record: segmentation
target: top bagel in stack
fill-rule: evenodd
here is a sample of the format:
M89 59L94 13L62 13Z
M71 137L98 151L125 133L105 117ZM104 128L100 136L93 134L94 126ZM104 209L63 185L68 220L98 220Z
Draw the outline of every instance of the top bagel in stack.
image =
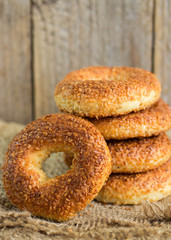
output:
M127 67L114 67L93 66L74 71L69 73L61 82L57 84L55 91L55 100L58 107L61 111L71 113L83 117L96 118L122 115L127 114L133 111L139 111L149 107L160 99L161 88L160 84L153 73L147 71L142 69Z

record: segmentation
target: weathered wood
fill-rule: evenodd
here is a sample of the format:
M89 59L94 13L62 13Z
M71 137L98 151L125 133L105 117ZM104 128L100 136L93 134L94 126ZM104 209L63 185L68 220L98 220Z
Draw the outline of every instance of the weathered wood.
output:
M116 0L84 0L80 1L76 0L51 0L47 1L37 0L33 0L33 7L34 37L34 75L35 105L36 117L49 113L58 111L54 99L54 90L55 86L69 71L89 65L124 65L140 67L151 70L152 50L152 31L153 9L153 1L145 0L124 0L120 1Z
M165 101L167 101L171 106L171 79L170 81L171 75L171 1L169 0L156 0L155 7L155 38L154 59L154 71L160 80L162 85L162 95Z
M1 102L0 111L0 118L10 121L15 121L23 123L26 123L30 121L32 117L31 84L30 57L31 53L30 44L30 0L1 0L0 3L0 104Z

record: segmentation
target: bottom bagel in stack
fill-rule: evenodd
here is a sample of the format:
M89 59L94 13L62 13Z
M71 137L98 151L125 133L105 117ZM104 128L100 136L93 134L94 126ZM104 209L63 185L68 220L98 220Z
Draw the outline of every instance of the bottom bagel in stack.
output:
M161 166L153 170L148 171L143 173L125 174L116 174L112 173L107 181L101 190L95 200L105 203L122 204L141 204L142 200L156 201L161 199L171 194L171 159L165 163Z

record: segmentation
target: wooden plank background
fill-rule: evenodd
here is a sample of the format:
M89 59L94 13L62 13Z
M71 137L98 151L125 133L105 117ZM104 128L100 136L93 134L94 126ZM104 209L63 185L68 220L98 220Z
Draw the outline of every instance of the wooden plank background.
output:
M169 0L156 0L155 13L156 14L155 21L155 35L154 56L154 71L160 80L162 84L162 93L164 100L168 102L171 106L171 1Z
M70 71L79 68L91 65L117 65L115 66L125 65L145 68L156 73L162 84L163 90L163 96L166 101L171 104L171 97L169 100L169 93L171 89L170 74L171 76L171 34L171 4L171 0L119 0L69 0L10 0L1 0L0 5L0 99L1 103L0 114L0 118L10 121L18 121L23 123L27 123L32 119L36 118L49 113L57 112L57 108L54 100L54 89L56 84Z
M20 0L0 0L0 118L10 121L15 121L19 122L24 123L31 121L32 117L32 97L31 88L32 90L30 61L31 60L30 43L30 36L31 38L30 29L30 1Z

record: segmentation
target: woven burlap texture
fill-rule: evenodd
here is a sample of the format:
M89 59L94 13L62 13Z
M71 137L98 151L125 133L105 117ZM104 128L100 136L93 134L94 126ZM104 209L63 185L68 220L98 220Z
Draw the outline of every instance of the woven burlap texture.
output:
M56 239L134 239L160 239L171 239L171 224L170 220L171 216L171 196L156 203L152 203L144 202L143 205L135 206L117 206L100 204L94 201L90 204L87 207L84 211L80 213L73 219L62 223L58 223L34 217L32 217L28 211L22 212L15 208L6 197L2 182L2 170L1 168L0 177L0 239ZM17 134L24 126L19 124L0 121L0 165L3 166L4 155L13 136ZM49 177L63 173L68 169L63 161L62 153L57 155L53 154L44 164L43 168Z

